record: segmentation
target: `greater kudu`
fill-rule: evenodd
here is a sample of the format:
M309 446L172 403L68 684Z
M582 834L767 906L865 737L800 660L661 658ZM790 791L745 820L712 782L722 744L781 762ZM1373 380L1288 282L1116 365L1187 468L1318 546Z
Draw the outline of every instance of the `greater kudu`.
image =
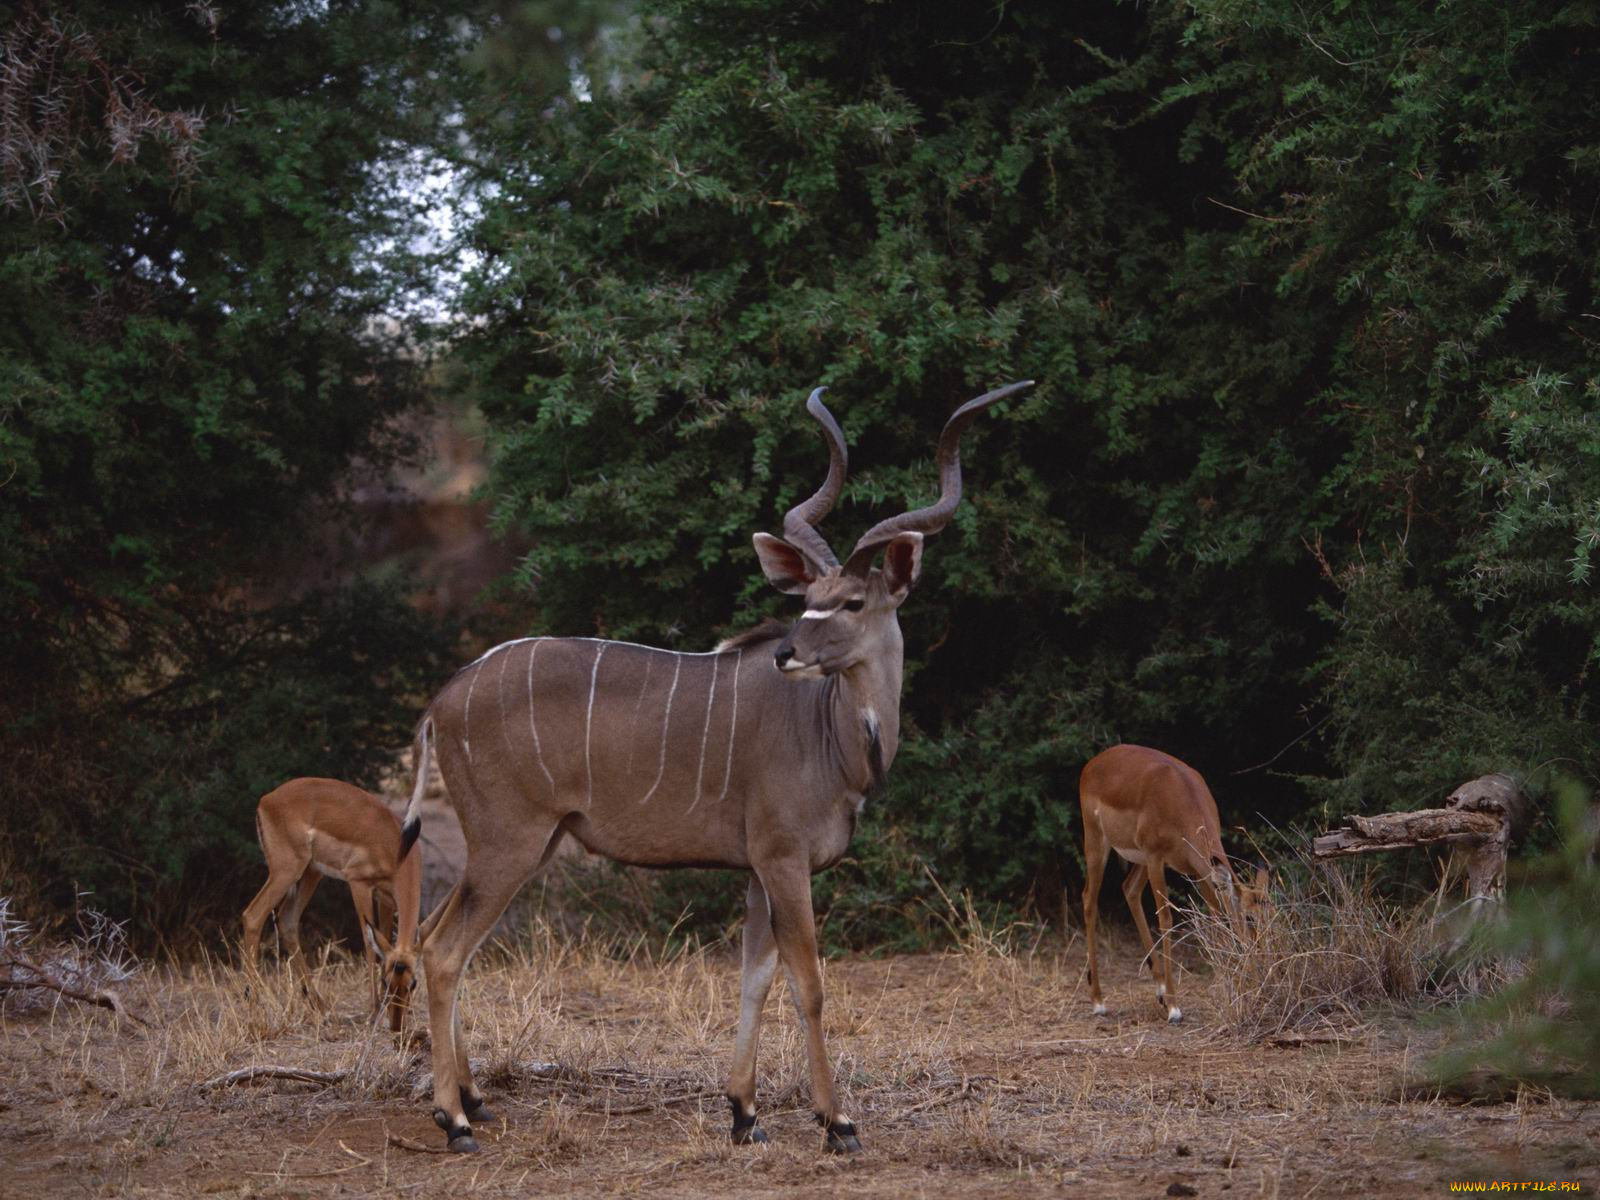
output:
M468 855L461 882L423 927L433 1053L434 1115L452 1150L476 1150L469 1120L492 1120L471 1075L457 1009L457 989L466 963L514 895L570 833L589 851L625 863L657 867L748 868L741 1012L729 1089L735 1142L765 1142L754 1105L756 1044L764 1004L779 960L787 972L807 1045L813 1105L831 1151L859 1150L854 1124L838 1111L821 1022L823 999L809 877L843 856L868 791L882 782L897 753L903 650L896 612L918 577L923 537L946 526L961 497L959 438L977 412L1030 383L1015 383L971 400L951 415L939 442L940 499L930 506L883 521L864 534L842 566L815 527L840 495L848 460L842 433L815 391L806 406L827 437L831 466L820 490L785 515L782 538L756 533L754 546L767 578L781 591L805 595L805 612L791 628L775 622L699 655L589 638L527 638L495 647L462 671L434 698L418 727L416 789L405 823L406 844L416 836L430 744L463 828Z

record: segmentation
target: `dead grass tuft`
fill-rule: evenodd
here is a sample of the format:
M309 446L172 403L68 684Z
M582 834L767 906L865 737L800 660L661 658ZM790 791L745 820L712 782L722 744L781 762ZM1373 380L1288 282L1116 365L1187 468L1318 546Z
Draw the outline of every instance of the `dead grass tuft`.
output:
M1016 1134L1020 1122L1013 1106L1003 1104L991 1096L956 1104L946 1118L934 1125L926 1140L924 1154L933 1163L966 1170L994 1167L1020 1170L1054 1160L1057 1151Z
M1375 1004L1413 1005L1423 1000L1455 1000L1497 985L1499 973L1482 962L1446 959L1428 905L1399 905L1378 895L1368 874L1352 875L1336 866L1302 858L1275 891L1271 903L1256 912L1241 935L1228 920L1202 909L1190 913L1191 935L1215 975L1220 1024L1233 1034L1254 1040L1359 1025Z

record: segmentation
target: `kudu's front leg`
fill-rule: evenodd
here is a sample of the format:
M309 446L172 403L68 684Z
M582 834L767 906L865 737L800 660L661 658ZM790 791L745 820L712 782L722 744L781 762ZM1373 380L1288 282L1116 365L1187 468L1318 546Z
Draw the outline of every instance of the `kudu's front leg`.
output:
M764 1007L777 968L778 950L774 936L768 897L757 876L753 872L748 883L746 902L747 910L742 942L741 1010L734 1057L727 1090L733 1117L732 1139L735 1144L765 1143L769 1138L757 1122L755 1103L755 1081L757 1046Z
M462 877L439 913L421 951L428 992L434 1092L434 1122L446 1133L448 1148L454 1152L476 1152L479 1148L470 1122L485 1123L495 1120L472 1076L460 1018L458 990L465 967L521 887L553 854L560 837L553 821L525 836L475 844L468 841L468 857Z
M825 1133L825 1150L836 1153L852 1153L862 1149L855 1126L849 1118L838 1111L830 1062L826 1050L822 1020L823 990L817 948L808 863L788 860L759 870L760 879L769 899L771 921L780 959L787 974L807 1046L814 1112Z

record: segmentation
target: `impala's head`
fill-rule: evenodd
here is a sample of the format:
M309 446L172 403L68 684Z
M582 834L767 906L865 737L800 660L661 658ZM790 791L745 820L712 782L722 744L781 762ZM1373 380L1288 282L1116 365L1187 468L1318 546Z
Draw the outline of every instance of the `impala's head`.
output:
M397 1033L402 1029L404 1018L417 983L418 971L417 967L418 949L415 945L396 947L378 930L370 924L364 924L365 933L370 945L379 958L383 1000L391 1030Z
M934 505L884 520L864 534L842 566L815 527L837 501L845 476L847 453L841 429L821 401L823 387L813 391L806 407L822 428L830 450L830 470L820 490L785 515L782 538L761 532L754 536L754 545L767 579L782 592L805 596L805 611L775 648L776 665L792 678L817 678L838 673L886 653L898 654L902 645L896 611L919 578L923 539L945 528L961 497L959 439L974 415L1003 397L1032 384L1026 380L987 393L962 406L950 417L940 438L938 454L941 494Z
M1269 918L1273 907L1270 895L1270 870L1260 859L1253 860L1247 870L1241 870L1228 860L1224 854L1218 853L1212 856L1212 870L1209 878L1221 895L1227 915L1236 933L1242 937L1249 928L1262 926Z
M1260 925L1265 923L1271 915L1274 906L1270 895L1271 873L1265 862L1258 859L1252 863L1249 881L1239 880L1239 905L1241 916L1248 925Z

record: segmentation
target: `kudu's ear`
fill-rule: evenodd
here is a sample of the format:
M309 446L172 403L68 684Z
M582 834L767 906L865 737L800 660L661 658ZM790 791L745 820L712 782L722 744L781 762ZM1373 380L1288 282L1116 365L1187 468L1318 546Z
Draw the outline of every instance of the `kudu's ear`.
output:
M753 543L766 578L780 591L791 594L803 594L807 588L818 576L817 569L804 554L783 540L765 533L756 533L753 538Z
M891 598L897 603L903 600L920 577L920 569L924 535L919 532L907 532L897 536L884 547L883 576Z

